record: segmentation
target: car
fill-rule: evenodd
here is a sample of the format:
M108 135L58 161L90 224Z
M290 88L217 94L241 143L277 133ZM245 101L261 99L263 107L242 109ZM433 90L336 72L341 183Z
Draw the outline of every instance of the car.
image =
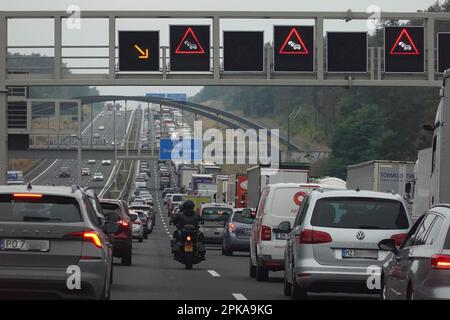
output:
M168 202L168 206L169 216L171 216L173 211L175 207L177 207L181 205L183 201L183 195L180 193L176 194L172 194L169 201Z
M298 211L293 223L288 220L281 222L275 232L280 233L288 232L284 256L285 275L284 280L284 294L289 296L293 299L302 299L307 297L308 292L348 292L377 293L376 289L368 286L368 276L373 268L379 269L389 258L388 252L379 249L378 244L382 239L390 238L400 246L413 224L403 198L399 195L385 192L363 191L358 189L354 190L326 190L318 189L306 196Z
M170 202L171 199L173 195L173 193L167 193L163 198L163 204L166 205L166 208Z
M102 160L102 165L111 165L111 160Z
M147 180L145 179L146 178L140 175L138 175L135 180L136 182L145 183L146 183Z
M177 191L173 188L164 188L162 194L162 196L163 200L166 196L168 194L172 193L172 194L176 192Z
M147 239L149 234L152 232L152 229L154 225L154 216L152 207L148 206L149 205L144 205L138 202L133 202L127 207L131 210L135 210L139 212L143 212L141 213L146 215L144 216L140 215L140 219L142 220L144 227L144 238Z
M252 225L254 221L256 213L254 209L248 208L244 209L235 209L229 220L225 222L225 228L223 233L222 250L222 254L228 256L232 256L234 251L250 252L250 237Z
M96 160L92 159L90 159L90 161L89 159L87 163L90 164L94 164L95 165L96 164Z
M148 173L144 172L140 172L138 176L140 176L144 178L146 182L147 181L148 181L150 176L149 175Z
M59 171L59 177L65 178L70 177L71 173L70 169L67 167L61 167Z
M130 266L132 263L132 223L129 216L127 215L127 211L126 207L122 201L114 199L101 199L100 202L103 211L105 215L106 215L112 212L120 216L120 220L117 221L121 229L116 233L112 234L113 240L113 256L121 259L121 264L125 266Z
M98 138L96 139L100 138L100 134L98 133L94 133L93 136L93 138Z
M204 236L204 244L222 244L223 240L224 225L226 221L228 221L233 212L233 206L223 203L205 203L200 206L199 210L199 214L203 222L203 223L200 229Z
M142 243L144 239L144 229L143 222L140 220L138 212L134 210L129 210L128 214L132 223L132 238L138 240L138 242Z
M100 125L98 128L98 130L103 130L101 131L105 130L105 127L102 125Z
M94 180L92 181L103 181L104 179L104 177L102 173L100 172L95 172L93 175L92 179Z
M389 238L383 240L377 245L380 249L390 253L390 259L383 265L381 273L381 298L388 300L400 299L407 300L413 300L450 299L450 205L442 204L431 207L427 213L419 218L411 229L402 245L398 249L394 240Z
M287 220L293 222L298 209L304 198L310 191L320 187L320 184L302 183L279 183L266 186L262 189L254 223L252 229L250 240L250 250L249 273L250 277L256 277L256 281L264 281L268 279L269 271L284 271L284 253L287 234L283 233L277 232L279 223ZM323 190L327 189L323 185Z
M165 188L170 187L171 183L171 182L169 177L161 177L160 180L160 190L163 190Z
M84 176L89 176L91 173L90 169L88 168L82 168L81 175Z
M118 231L117 216L113 215L106 217L100 212L99 216L88 199L98 203L87 191L78 187L36 186L29 184L22 186L0 186L0 226L1 232L0 249L0 292L7 295L24 293L34 295L39 298L109 299L112 279L113 257L110 235ZM81 271L81 290L67 290L68 267L74 265ZM35 230L31 234L28 230Z

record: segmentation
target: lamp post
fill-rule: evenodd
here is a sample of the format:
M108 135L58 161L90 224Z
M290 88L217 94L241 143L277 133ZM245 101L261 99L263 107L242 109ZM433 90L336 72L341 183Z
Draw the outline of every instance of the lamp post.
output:
M301 110L302 106L299 106L299 108L295 110L294 110L288 115L287 124L288 126L287 131L288 149L288 155L290 151L291 150L290 141L290 123L291 117L294 121L299 114Z

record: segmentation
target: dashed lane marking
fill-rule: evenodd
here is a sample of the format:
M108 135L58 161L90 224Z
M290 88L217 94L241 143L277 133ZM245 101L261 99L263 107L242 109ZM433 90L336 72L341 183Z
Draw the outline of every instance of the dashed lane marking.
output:
M234 293L232 294L235 299L238 300L248 300L243 294L239 293Z
M213 277L220 277L220 274L213 270L207 270L209 274L210 273Z

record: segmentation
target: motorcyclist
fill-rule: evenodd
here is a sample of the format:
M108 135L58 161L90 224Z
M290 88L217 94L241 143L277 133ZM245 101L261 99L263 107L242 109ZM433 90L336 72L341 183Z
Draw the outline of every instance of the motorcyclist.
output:
M197 230L203 218L199 217L194 210L195 206L194 202L190 200L187 200L182 203L180 207L180 211L171 219L171 224L175 225L177 229L174 231L173 238L171 242L172 246L172 252L177 255L179 247L181 240L181 231L185 225L193 225ZM200 231L197 238L197 246L200 260L205 260L205 250L203 242L203 235Z

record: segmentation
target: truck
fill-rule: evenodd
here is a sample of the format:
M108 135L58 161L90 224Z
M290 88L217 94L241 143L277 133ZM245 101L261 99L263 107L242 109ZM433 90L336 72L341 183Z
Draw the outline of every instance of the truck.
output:
M410 201L410 193L411 187L414 182L414 170L415 162L382 160L374 160L358 164L347 166L347 188L382 192L390 192L402 195L408 203L408 209L411 214L412 212L412 205Z
M247 174L230 174L228 180L227 190L226 195L226 203L230 203L236 208L247 208L247 197L248 193L247 189L248 183Z
M221 172L221 167L216 165L212 163L208 163L206 164L199 164L199 173L202 174L220 174Z
M195 206L194 211L198 212L197 211L203 203L211 203L212 201L212 197L210 196L189 195L183 195L182 197L183 201L190 200L194 202Z
M216 184L208 183L199 183L197 188L197 192L196 194L200 196L210 196L212 197L214 202L218 202L216 198L217 194L217 186Z
M299 164L280 163L278 168L273 168L268 165L260 165L247 169L248 185L247 207L254 208L258 206L261 191L266 185L278 183L287 183L291 182L298 183L307 183L309 176L309 165Z
M216 200L217 203L225 203L226 199L226 195L228 187L228 182L229 176L227 175L217 175L216 178L217 191Z
M179 169L179 178L178 182L180 188L184 188L184 190L190 189L189 188L192 181L192 175L198 173L198 169L197 168L183 165L181 165Z
M7 184L10 185L21 185L25 184L25 182L23 176L23 172L21 171L7 171Z
M201 183L208 184L212 184L214 178L212 174L192 174L191 185L192 190L193 194L197 194L198 190L198 185Z

